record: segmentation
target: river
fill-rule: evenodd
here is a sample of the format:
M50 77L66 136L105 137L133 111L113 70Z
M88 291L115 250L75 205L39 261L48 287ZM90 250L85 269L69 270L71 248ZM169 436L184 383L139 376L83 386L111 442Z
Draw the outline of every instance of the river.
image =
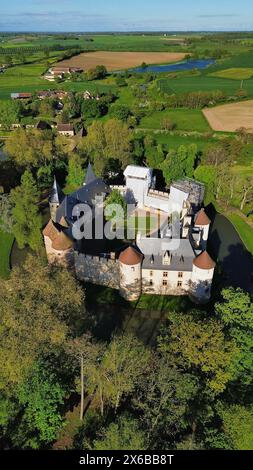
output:
M220 264L224 275L224 285L236 287L239 287L253 294L253 257L246 249L238 233L231 222L227 218L220 214L216 214L211 228L208 246L210 253Z

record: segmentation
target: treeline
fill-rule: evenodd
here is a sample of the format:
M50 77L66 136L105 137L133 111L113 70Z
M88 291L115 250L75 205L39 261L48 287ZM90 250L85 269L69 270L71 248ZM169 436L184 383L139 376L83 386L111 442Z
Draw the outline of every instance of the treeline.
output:
M223 91L219 90L208 92L202 92L202 91L186 93L169 95L166 101L167 106L173 108L177 108L184 107L192 109L202 108L209 105L213 105L222 102L226 100L226 95Z
M9 448L32 449L52 448L60 433L67 438L70 448L90 450L202 449L223 449L244 450L251 449L253 444L253 430L252 382L253 368L251 349L253 337L252 309L253 305L249 295L239 289L226 288L222 291L214 306L199 310L188 304L181 310L167 312L166 319L158 335L156 345L153 349L129 333L115 335L111 329L106 340L95 335L96 318L86 311L84 290L77 282L71 273L61 268L48 267L38 255L34 257L29 256L22 267L13 269L10 279L0 283L1 333L0 355L2 367L0 389L0 435L3 445ZM65 415L79 394L80 426L70 434L64 431ZM90 397L90 409L84 414L84 396ZM100 305L100 322L103 313Z
M14 55L20 53L33 54L39 52L61 51L74 49L78 49L82 50L80 45L66 45L54 44L56 45L48 46L44 46L22 47L16 47L8 48L0 47L0 55Z
M193 109L200 109L207 106L211 106L219 103L233 100L246 98L247 94L246 90L242 89L238 89L232 97L227 95L224 91L220 90L215 90L207 92L202 91L192 92L179 93L175 94L168 90L166 82L165 85L162 80L160 84L158 81L159 90L163 95L166 100L162 104L169 108L181 108L181 107Z

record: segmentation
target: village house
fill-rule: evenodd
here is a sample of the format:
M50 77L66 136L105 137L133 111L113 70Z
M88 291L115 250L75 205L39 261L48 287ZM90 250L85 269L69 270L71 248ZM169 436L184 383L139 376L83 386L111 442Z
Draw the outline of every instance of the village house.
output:
M75 73L82 73L84 69L77 67L57 66L53 67L52 66L44 76L44 78L50 81L56 81L54 80L58 78L62 79Z
M43 232L48 261L73 268L78 278L84 281L117 289L126 300L137 300L142 293L166 295L187 295L197 303L204 303L210 299L215 263L207 252L207 243L211 221L203 207L204 185L188 178L172 185L169 193L155 190L155 179L152 169L129 165L125 171L125 185L116 187L127 200L132 202L134 209L150 215L151 211L164 221L148 235L137 231L135 242L120 241L115 250L108 249L107 240L93 238L79 240L75 239L72 229L77 218L73 214L73 209L81 203L89 205L92 211L92 224L95 220L96 208L96 196L104 195L105 199L116 186L109 186L101 179L96 177L90 165L89 166L83 186L73 193L65 196L55 179L49 199L51 218ZM173 210L177 208L179 218L176 223L173 219Z
M75 134L74 130L74 126L72 124L68 123L69 124L58 124L57 127L57 132L60 136L61 135L69 137L73 137Z
M31 94L33 93L11 93L11 99L15 100L30 99L31 99L33 95Z
M86 100L95 100L99 101L100 99L99 95L98 94L95 96L90 92L87 90L86 90L83 95L83 99Z

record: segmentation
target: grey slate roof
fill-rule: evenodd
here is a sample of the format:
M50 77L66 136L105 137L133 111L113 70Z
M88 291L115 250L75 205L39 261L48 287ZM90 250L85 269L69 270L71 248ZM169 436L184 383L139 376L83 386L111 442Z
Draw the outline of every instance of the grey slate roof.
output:
M111 190L107 184L101 179L98 178L80 188L76 191L71 194L66 196L62 202L57 210L56 215L56 221L58 224L63 216L70 224L74 222L72 215L73 210L74 206L81 203L86 204L92 206L92 202L95 198L96 194L109 194Z
M149 238L143 238L136 242L139 249L144 254L144 258L142 268L151 270L155 269L167 271L174 271L172 270L181 271L192 271L192 267L193 259L195 259L195 255L189 239ZM163 257L167 251L171 256L171 264L163 264Z
M54 176L54 181L52 189L49 196L49 203L52 203L61 204L65 196L57 182L56 178Z

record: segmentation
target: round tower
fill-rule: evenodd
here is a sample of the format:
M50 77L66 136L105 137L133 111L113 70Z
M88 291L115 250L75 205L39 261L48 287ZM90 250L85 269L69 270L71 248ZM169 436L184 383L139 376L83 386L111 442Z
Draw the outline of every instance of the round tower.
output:
M202 249L206 249L207 242L208 238L211 221L207 215L204 208L202 208L197 214L195 219L194 226L200 229L201 231L201 237L200 242Z
M202 302L206 302L210 299L211 293L212 282L215 268L216 264L207 252L208 251L204 251L194 259L193 262L192 280L191 287L191 296L195 301L200 303Z
M141 293L141 281L142 277L141 272L141 267L143 258L142 254L132 247L129 247L122 251L119 257L120 273L120 293L125 299L129 301L136 300L140 297Z

